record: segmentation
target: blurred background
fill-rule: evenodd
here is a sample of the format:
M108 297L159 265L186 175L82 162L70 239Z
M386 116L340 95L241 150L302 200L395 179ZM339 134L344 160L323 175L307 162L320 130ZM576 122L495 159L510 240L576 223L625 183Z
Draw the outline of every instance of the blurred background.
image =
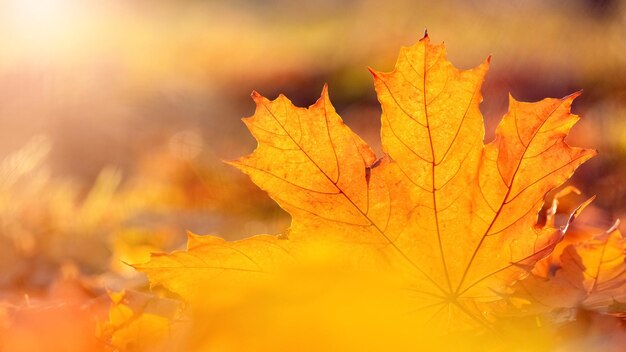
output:
M487 141L492 139L495 126L507 108L508 92L520 100L532 101L547 97L561 97L583 88L584 94L574 104L574 112L584 117L567 139L574 145L597 148L601 154L580 168L570 183L589 195L599 196L584 221L599 228L607 228L626 211L626 2L617 0L555 0L333 1L297 2L282 0L183 1L163 0L0 0L0 177L0 300L12 302L48 291L62 279L81 277L81 290L123 287L136 278L127 264L145 260L151 251L171 250L184 245L186 229L201 234L215 233L231 239L259 233L279 233L288 226L288 217L241 174L221 162L247 154L256 145L239 118L253 114L252 89L272 99L282 92L301 107L314 103L326 81L329 85L331 99L347 123L379 153L379 109L368 68L392 70L399 47L417 42L427 27L433 42L446 42L449 58L458 68L471 68L493 53L491 68L483 89Z

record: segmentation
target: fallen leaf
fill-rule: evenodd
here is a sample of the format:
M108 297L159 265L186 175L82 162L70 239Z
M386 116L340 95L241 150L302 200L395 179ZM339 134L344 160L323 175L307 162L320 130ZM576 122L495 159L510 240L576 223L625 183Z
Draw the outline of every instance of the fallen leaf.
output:
M625 311L623 307L617 303L626 297L626 241L618 229L613 228L608 231L604 231L594 234L587 231L587 237L574 242L563 241L550 257L546 258L542 264L536 266L531 276L519 282L515 287L516 297L522 301L520 308L528 312L537 313L545 313L564 308L590 310L617 315L622 315Z
M253 153L232 163L244 172L293 218L289 231L283 236L262 235L235 242L226 242L215 237L190 237L187 251L153 256L150 262L135 266L147 274L152 284L164 286L194 306L223 305L225 296L251 297L246 290L268 275L279 278L272 285L288 287L293 276L281 274L292 269L306 277L308 267L332 263L337 271L355 272L355 278L371 271L372 285L382 282L381 277L394 276L390 287L411 292L412 301L406 306L402 298L398 299L406 311L411 311L432 328L447 331L479 326L492 326L493 318L487 305L504 300L501 294L527 275L537 261L547 256L562 237L564 229L537 225L537 217L546 193L565 182L579 165L595 155L596 151L568 146L564 139L579 117L570 113L571 104L579 92L561 99L546 99L533 103L520 102L510 97L509 110L497 128L495 141L483 145L484 126L479 107L482 98L480 90L490 59L473 69L459 70L447 60L444 45L432 45L427 35L415 45L402 49L394 70L388 74L371 70L383 112L381 133L384 156L378 159L364 141L345 125L331 104L326 86L319 100L308 109L296 107L283 95L272 101L255 92L256 113L244 121L259 144Z

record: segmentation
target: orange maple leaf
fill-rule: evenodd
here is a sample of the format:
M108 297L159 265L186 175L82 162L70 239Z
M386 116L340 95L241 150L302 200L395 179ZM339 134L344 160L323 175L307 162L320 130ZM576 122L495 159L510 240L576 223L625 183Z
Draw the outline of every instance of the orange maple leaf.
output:
M607 231L579 230L574 230L573 238L560 242L553 253L536 265L530 276L519 282L514 287L515 293L513 297L521 299L521 307L523 312L532 313L543 313L562 308L594 310L604 313L623 314L621 310L615 311L611 309L612 305L626 298L626 241L616 226Z
M412 47L402 48L395 69L387 74L371 70L382 109L382 144L385 155L379 160L365 142L345 125L331 104L326 86L319 101L307 109L296 107L283 95L271 101L254 92L255 114L244 121L259 143L254 153L231 163L250 176L253 181L293 217L287 236L280 237L265 235L231 243L212 237L192 237L187 251L153 257L151 261L136 267L148 274L151 283L163 285L192 304L206 303L208 293L214 299L227 299L223 289L234 282L254 281L300 262L339 262L356 271L382 270L399 274L401 285L415 294L414 308L436 326L490 324L481 305L502 299L501 293L526 276L535 263L549 254L562 236L562 229L536 226L537 216L547 192L565 182L579 165L595 155L596 151L568 146L563 139L579 118L569 112L578 92L562 99L546 99L533 103L520 102L511 97L508 112L499 124L494 141L483 145L484 126L479 107L482 98L480 90L490 59L470 70L458 70L447 60L444 45L432 45L427 35ZM199 290L196 284L200 281L215 290Z

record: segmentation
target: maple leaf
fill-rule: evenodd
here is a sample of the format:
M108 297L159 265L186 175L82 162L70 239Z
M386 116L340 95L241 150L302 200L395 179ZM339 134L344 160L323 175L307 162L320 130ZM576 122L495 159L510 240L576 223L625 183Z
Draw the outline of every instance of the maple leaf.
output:
M133 292L109 292L111 303L108 322L99 325L98 337L109 340L112 347L124 351L141 351L145 350L158 351L176 349L169 342L179 342L172 338L174 332L173 323L177 321L178 306L180 302Z
M615 225L612 229L595 234L589 230L571 240L562 241L551 255L540 262L534 269L531 275L515 285L515 297L523 300L522 307L524 311L535 313L549 312L561 308L566 308L594 310L606 313L618 314L623 313L623 309L617 309L617 303L625 297L624 288L626 284L626 241Z
M255 114L243 120L259 143L253 154L232 162L293 217L287 236L280 237L264 235L230 243L213 237L192 237L187 251L153 257L151 261L136 267L147 274L152 284L163 285L192 304L206 304L207 299L193 283L203 282L217 292L229 283L263 280L266 274L282 270L299 262L322 262L327 259L355 270L383 270L399 274L403 286L417 296L412 308L423 312L429 323L436 326L489 324L489 319L483 315L483 304L503 299L501 293L526 275L536 262L548 255L562 237L562 229L536 226L537 216L547 192L565 182L579 165L595 155L596 151L568 146L564 139L579 117L570 113L571 104L579 92L561 99L546 99L531 104L509 98L509 110L497 128L495 141L483 145L484 123L479 108L482 98L480 90L490 59L470 70L458 70L447 60L444 45L432 45L427 35L413 46L402 48L394 70L388 74L371 70L382 109L382 144L385 155L378 160L366 143L345 125L331 104L326 86L319 100L308 109L296 107L283 95L271 101L254 92Z

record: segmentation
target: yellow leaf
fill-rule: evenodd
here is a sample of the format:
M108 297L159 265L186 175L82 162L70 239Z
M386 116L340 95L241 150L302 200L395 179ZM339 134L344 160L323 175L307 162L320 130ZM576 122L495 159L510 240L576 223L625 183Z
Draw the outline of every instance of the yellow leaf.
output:
M569 308L574 309L581 308L616 314L625 313L615 308L614 302L626 299L626 241L618 229L613 228L608 231L593 235L589 230L584 232L585 237L574 242L570 240L561 242L554 252L533 270L533 274L520 282L515 286L515 297L524 299L524 304L520 307L527 312L549 312L559 308Z
M189 302L214 305L220 302L231 301L238 293L231 288L240 288L242 283L251 285L269 278L269 273L275 272L282 266L287 266L292 258L289 249L284 247L289 241L281 240L278 236L262 235L255 236L242 241L228 242L221 238L213 236L199 236L189 232L187 250L173 253L169 255L153 254L150 262L143 264L135 265L136 268L147 273L152 283L160 284ZM204 285L208 282L214 287L220 288L215 290L206 290L198 289L198 285Z
M623 299L626 295L624 291L626 284L626 241L618 229L611 232L604 233L578 245L566 247L561 257L562 267L562 273L567 280L586 294L585 305L601 304L606 307L615 299Z
M272 101L253 93L256 109L254 116L243 120L259 143L253 154L232 162L293 217L287 236L257 236L231 244L213 237L204 238L192 237L187 251L158 256L137 268L147 273L152 283L164 285L193 304L212 304L213 291L232 287L233 279L242 282L254 281L270 273L281 273L287 265L297 270L322 263L332 263L343 271L372 272L372 284L381 282L376 275L389 276L398 292L410 291L413 299L406 308L430 326L451 329L472 326L490 326L492 319L486 304L501 300L503 292L526 275L535 262L548 255L562 236L562 230L548 226L540 229L535 223L546 193L566 181L580 164L595 155L595 151L571 147L564 142L565 136L579 118L569 112L577 93L561 99L547 99L534 103L519 102L511 97L509 109L497 129L495 141L483 145L484 127L479 105L482 100L480 90L490 59L473 69L460 71L447 60L444 46L431 44L427 35L415 45L402 49L394 71L387 73L373 71L376 91L383 110L381 137L385 155L378 160L369 147L345 125L331 104L326 86L319 100L308 109L296 107L283 95ZM401 294L385 297L404 302ZM272 283L278 286L290 284L279 280ZM210 297L197 293L199 287Z
M112 346L122 351L166 351L170 342L177 341L172 338L174 330L173 326L179 309L177 301L145 296L137 293L123 291L109 293L111 304L108 321L101 327L100 336L109 339Z

